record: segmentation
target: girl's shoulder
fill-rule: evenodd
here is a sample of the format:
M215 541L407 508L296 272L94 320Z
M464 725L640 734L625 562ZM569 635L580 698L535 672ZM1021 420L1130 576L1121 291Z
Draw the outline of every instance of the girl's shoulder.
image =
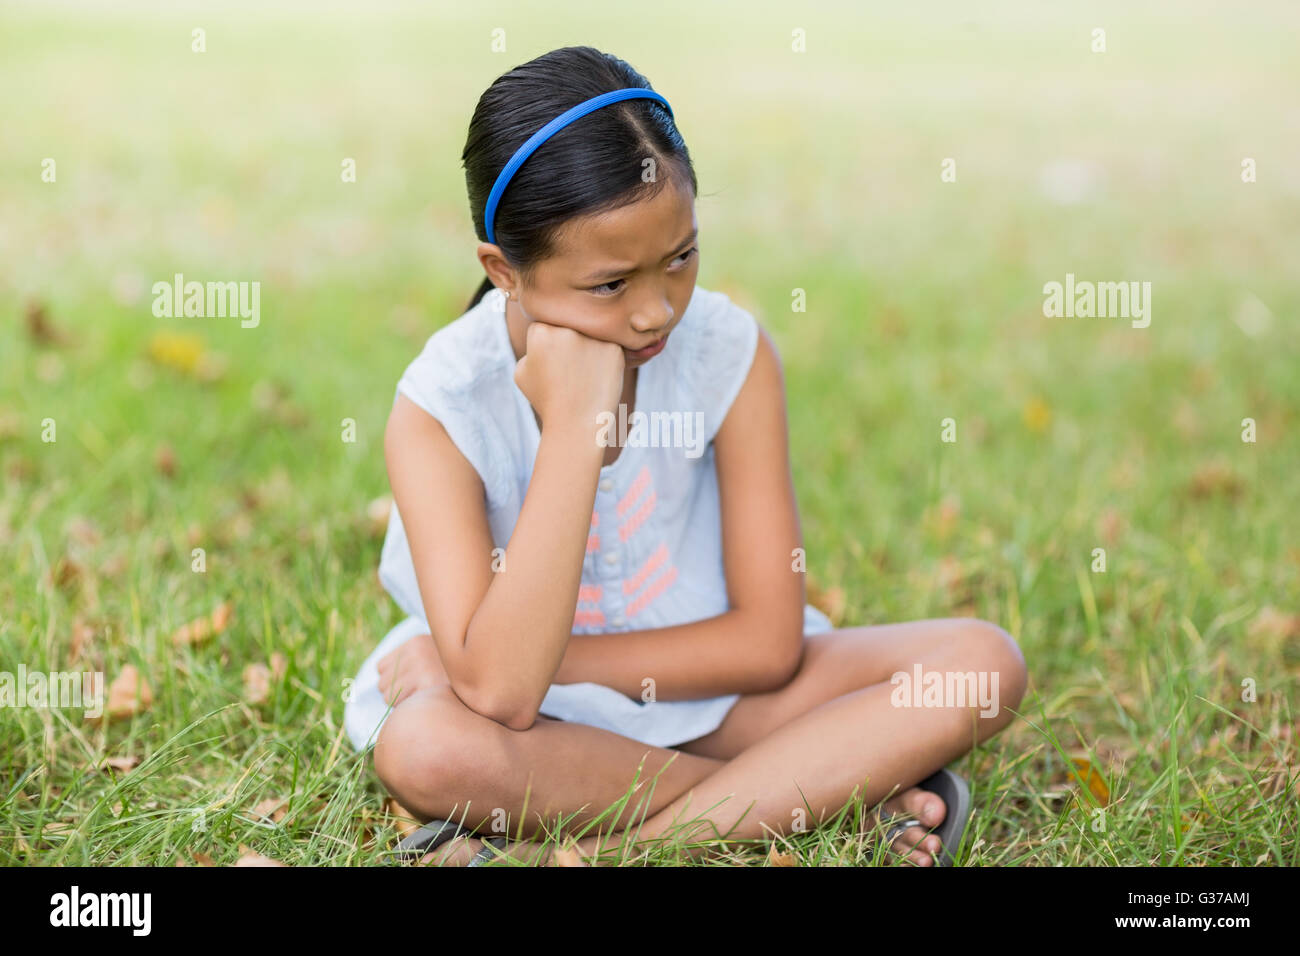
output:
M470 408L486 403L491 407L496 392L512 382L515 374L515 358L510 348L510 336L506 329L506 316L495 307L490 293L472 308L433 333L399 378L396 389L437 419L449 408Z
M453 443L479 475L490 495L496 496L509 480L504 460L511 452L501 444L518 431L508 427L512 397L514 362L504 316L488 294L478 304L432 334L414 360L405 369L396 386L394 398L402 394L441 424Z
M759 335L758 323L751 313L737 304L724 292L707 290L697 285L683 318L669 338L669 345L660 357L664 357L682 332L673 360L678 395L674 398L683 408L703 411L706 440L712 440L746 379L756 353Z

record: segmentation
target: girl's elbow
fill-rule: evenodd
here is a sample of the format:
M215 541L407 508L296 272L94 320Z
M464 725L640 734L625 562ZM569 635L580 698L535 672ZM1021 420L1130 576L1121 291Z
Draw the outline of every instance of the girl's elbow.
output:
M456 689L457 694L469 709L510 729L520 731L527 730L535 723L540 703L528 704L521 703L519 695L497 686L489 687L471 685L463 691Z

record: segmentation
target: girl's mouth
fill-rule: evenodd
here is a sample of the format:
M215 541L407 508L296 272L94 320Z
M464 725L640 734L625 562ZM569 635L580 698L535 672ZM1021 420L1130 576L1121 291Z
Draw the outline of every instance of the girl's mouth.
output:
M640 360L645 360L653 357L661 352L665 346L668 337L666 334L665 337L655 344L644 349L634 351L624 349L629 358Z

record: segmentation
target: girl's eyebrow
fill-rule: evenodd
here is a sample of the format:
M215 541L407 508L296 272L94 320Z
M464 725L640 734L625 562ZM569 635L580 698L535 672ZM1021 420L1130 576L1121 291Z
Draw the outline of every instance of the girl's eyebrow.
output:
M621 277L625 273L635 269L635 264L625 266L615 267L589 275L578 281L587 282L597 282ZM683 247L695 241L698 235L698 227L693 229L687 236L673 247L673 251L666 255L664 259L672 258L677 253L681 251Z

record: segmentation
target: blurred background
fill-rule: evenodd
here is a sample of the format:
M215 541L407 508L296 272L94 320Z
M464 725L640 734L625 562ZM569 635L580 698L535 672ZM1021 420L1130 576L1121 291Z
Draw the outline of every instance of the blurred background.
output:
M0 840L4 862L168 862L177 855L233 853L247 808L274 796L293 811L268 852L297 861L364 861L383 831L382 790L341 740L341 684L401 615L375 579L388 497L381 438L398 377L434 331L457 317L482 278L459 158L478 95L502 72L556 47L585 43L627 59L671 102L699 174L700 286L725 291L770 330L782 354L811 598L843 626L962 614L997 621L1020 640L1031 671L1034 725L1016 724L972 759L998 782L984 796L990 845L1015 833L1036 864L1067 859L1051 834L1070 792L1099 788L1068 768L1095 770L1116 813L1137 810L1123 795L1152 783L1185 791L1172 822L1133 817L1127 861L1282 859L1278 835L1294 832L1296 679L1300 674L1298 285L1300 270L1300 8L1291 3L698 4L383 3L6 3L0 10L0 667L99 669L120 693L115 717L92 729L53 710L0 711L12 841ZM152 286L174 277L260 282L260 320L154 316ZM1044 317L1043 285L1078 280L1151 282L1150 327L1119 318ZM115 842L78 839L152 801ZM204 793L235 796L204 814L226 842L191 824ZM310 784L290 784L279 742L311 768ZM1203 794L1242 794L1230 815ZM306 838L302 832L346 834L345 847ZM940 441L942 419L955 420L957 442Z

